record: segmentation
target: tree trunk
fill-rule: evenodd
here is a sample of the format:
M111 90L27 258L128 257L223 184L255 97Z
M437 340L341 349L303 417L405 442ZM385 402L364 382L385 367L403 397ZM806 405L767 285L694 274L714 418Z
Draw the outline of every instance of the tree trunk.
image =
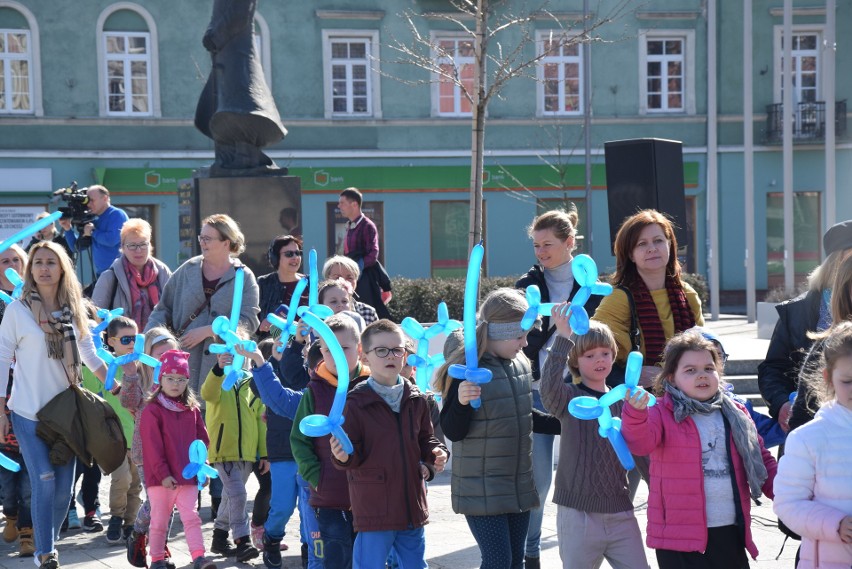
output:
M475 56L474 87L472 106L473 115L472 130L470 191L470 226L469 251L482 240L483 186L483 163L486 101L484 101L484 93L486 66L486 43L484 39L488 14L488 0L477 0L477 16L474 48Z

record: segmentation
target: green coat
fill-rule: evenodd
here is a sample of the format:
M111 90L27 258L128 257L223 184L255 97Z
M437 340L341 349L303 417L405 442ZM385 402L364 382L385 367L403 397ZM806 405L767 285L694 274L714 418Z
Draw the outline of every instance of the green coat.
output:
M254 462L267 457L266 438L265 407L259 398L252 393L249 386L250 376L244 372L242 378L238 380L231 390L225 391L221 387L225 379L224 372L217 365L208 374L201 388L201 395L206 403L206 416L205 420L210 439L208 459L210 463L238 461Z

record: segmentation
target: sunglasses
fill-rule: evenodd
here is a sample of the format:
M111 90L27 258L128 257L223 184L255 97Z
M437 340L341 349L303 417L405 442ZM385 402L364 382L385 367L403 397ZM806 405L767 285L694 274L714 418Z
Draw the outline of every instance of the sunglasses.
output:
M118 339L122 345L127 346L136 342L136 335L126 335L119 337L111 337L111 339Z
M285 258L301 257L303 253L302 252L301 250L290 250L286 251L282 251L281 253Z

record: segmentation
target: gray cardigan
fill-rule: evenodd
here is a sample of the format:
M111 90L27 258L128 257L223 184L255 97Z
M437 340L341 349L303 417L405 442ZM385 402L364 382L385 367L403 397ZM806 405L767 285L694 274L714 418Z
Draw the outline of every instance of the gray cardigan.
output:
M130 286L123 265L124 256L122 255L112 263L109 269L105 271L99 276L92 295L92 301L98 307L110 310L120 307L124 309L124 316L132 317ZM156 258L150 257L158 270L157 285L161 294L172 274L168 266Z
M188 260L178 268L166 284L160 301L151 313L145 331L156 326L166 326L178 333L180 327L186 325L184 332L200 327L211 325L214 319L219 316L230 316L234 291L234 283L235 271L233 267L226 272L220 280L220 286L211 299L209 306L200 312L196 318L187 325L189 318L205 301L202 280L202 256L197 256ZM252 334L259 326L258 314L259 290L255 277L249 268L245 266L245 279L239 320L241 325ZM200 386L217 360L216 354L209 353L208 348L214 339L210 338L190 350L190 385L197 396L200 392Z

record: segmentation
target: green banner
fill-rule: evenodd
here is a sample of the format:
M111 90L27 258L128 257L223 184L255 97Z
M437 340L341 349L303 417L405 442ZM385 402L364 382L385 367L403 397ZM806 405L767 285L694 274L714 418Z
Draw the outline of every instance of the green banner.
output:
M183 179L191 178L194 170L190 168L96 168L94 173L96 180L111 192L122 193L176 193L178 189L178 182Z

